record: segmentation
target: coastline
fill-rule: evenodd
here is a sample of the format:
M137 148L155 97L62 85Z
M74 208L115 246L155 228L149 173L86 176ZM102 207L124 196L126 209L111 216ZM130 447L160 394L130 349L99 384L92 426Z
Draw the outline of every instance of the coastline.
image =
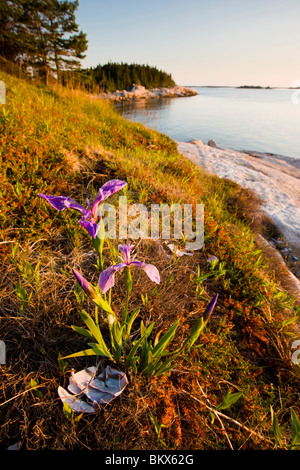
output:
M111 101L128 101L133 100L167 98L178 97L185 97L194 96L198 94L195 90L189 87L181 86L177 86L167 88L165 87L154 88L148 90L143 86L133 85L132 90L128 91L124 90L106 93L102 93L92 96L99 98Z
M262 203L261 209L273 222L281 234L283 239L293 251L294 256L300 260L300 159L271 154L245 150L239 151L220 147L212 140L206 145L200 140L193 140L188 142L177 142L178 151L185 157L202 167L207 171L221 177L235 182L242 186L251 190L261 199ZM295 268L291 271L291 276L300 297L300 264L298 260ZM283 257L275 245L267 242L275 255L275 251L279 256L275 257L283 265L287 266Z

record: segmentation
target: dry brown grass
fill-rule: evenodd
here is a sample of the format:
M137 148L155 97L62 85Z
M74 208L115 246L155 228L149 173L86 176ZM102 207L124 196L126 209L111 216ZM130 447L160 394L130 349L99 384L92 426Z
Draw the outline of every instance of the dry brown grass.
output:
M71 330L71 324L80 325L76 301L72 291L76 284L69 271L71 258L93 282L97 277L93 257L86 255L86 251L76 251L69 257L60 252L42 257L40 273L42 295L34 294L28 307L21 313L19 299L8 294L10 283L15 284L19 274L6 263L1 266L6 275L2 282L3 301L1 311L1 325L2 337L6 342L9 365L1 367L2 382L0 408L2 419L1 436L2 448L20 440L25 449L107 449L162 449L162 441L171 449L213 449L217 446L226 448L224 437L224 425L231 444L236 448L270 448L270 438L267 420L263 416L259 425L252 434L246 424L252 419L251 413L259 413L259 394L271 394L270 381L275 379L277 370L281 370L286 359L284 351L272 357L272 329L268 327L270 336L260 338L271 357L264 357L256 350L250 354L253 329L250 316L247 323L233 322L231 307L227 307L226 294L213 280L207 283L203 297L199 300L195 296L192 282L199 264L204 271L207 267L207 252L203 250L190 257L170 258L163 244L143 241L138 246L139 258L156 264L160 272L162 280L157 293L153 294L153 286L143 272L135 271L132 307L141 305L140 294L148 294L149 304L142 306L140 315L147 324L155 320L154 334L165 330L180 316L181 324L173 344L174 348L180 346L194 322L204 311L207 302L219 289L220 301L210 327L201 339L202 347L190 357L181 358L169 377L149 378L128 372L129 384L120 398L98 411L95 416L83 416L78 422L65 418L57 392L58 385L66 386L71 368L79 369L95 364L95 359L70 359L64 373L59 369L58 354L65 355L84 348L86 342ZM228 386L235 391L245 389L244 374L257 375L265 374L266 383L247 384L248 392L234 417L239 425L230 424L230 412L228 419L212 424L199 385L208 394L211 406L216 406ZM120 302L124 297L122 273L116 279L113 305L116 311L120 310ZM230 337L235 328L244 329L238 354ZM160 423L166 424L158 441L149 415L154 414ZM34 265L38 260L37 244L30 252L18 254ZM36 380L39 388L30 391L30 379ZM90 302L86 299L85 308L90 309ZM267 367L267 374L262 372L261 366ZM267 377L273 369L274 376Z
M287 300L283 306L274 298L280 289L278 280L269 261L261 262L253 254L257 246L250 247L251 226L260 231L269 225L259 221L259 202L235 184L208 175L177 154L175 143L166 137L121 120L105 105L90 102L79 93L75 97L66 90L47 91L31 89L32 97L28 92L29 84L13 81L8 90L16 103L10 110L6 134L1 136L1 148L6 158L1 167L3 214L2 238L13 243L1 244L0 315L0 337L7 345L7 364L1 366L0 409L1 421L0 438L2 450L20 440L23 449L106 449L175 449L272 449L276 446L270 421L269 406L273 406L286 433L288 445L289 409L293 406L297 410L299 375L291 363L289 338L282 329L282 321L294 312ZM155 320L153 336L160 331L164 332L177 318L182 320L171 348L181 345L192 326L214 294L219 293L219 301L209 325L198 342L199 348L180 357L169 377L145 377L128 371L129 383L122 395L94 415L68 418L57 395L58 385L66 387L72 367L78 370L96 363L96 358L69 359L66 364L58 362L58 354L67 355L86 348L86 341L72 330L71 325L82 325L74 292L76 284L70 268L79 269L92 283L97 281L96 258L89 239L78 225L76 214L56 212L37 197L38 192L69 195L79 202L91 197L103 183L114 177L128 181L128 196L131 202L156 203L186 202L194 205L200 201L205 204L205 247L190 257L170 258L164 244L146 240L137 245L138 258L156 264L163 282L155 289L143 272L135 270L131 307L141 305L140 315L134 328L138 329L141 317L147 324ZM243 398L213 421L209 408L215 409L227 391L243 391ZM224 265L225 275L208 277L202 284L197 281L197 268L203 275L209 271L207 256L215 254ZM118 314L125 296L122 273L117 274L112 305ZM16 291L19 280L28 297L28 304L21 301ZM159 440L150 415L165 425ZM92 303L86 297L83 307L92 314ZM23 134L33 137L25 148ZM148 302L142 304L141 295L148 293ZM28 103L22 102L24 93L28 95ZM36 113L28 113L28 106L32 106ZM107 265L111 253L106 247ZM39 385L35 391L32 386L34 380ZM12 254L11 247L17 245L18 249ZM35 269L32 275L27 263Z

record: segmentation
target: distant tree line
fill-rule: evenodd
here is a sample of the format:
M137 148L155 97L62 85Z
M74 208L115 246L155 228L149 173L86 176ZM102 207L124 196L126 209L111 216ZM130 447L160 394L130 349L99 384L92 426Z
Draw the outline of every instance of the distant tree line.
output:
M75 12L79 4L78 0L71 1L65 0L0 0L0 56L9 61L18 64L19 68L28 72L31 76L40 78L47 83L52 79L61 81L63 74L67 71L73 71L80 69L80 59L85 58L84 53L87 49L87 43L86 34L79 30L75 17Z
M176 85L171 75L154 67L147 65L120 63L115 63L111 62L104 65L99 65L93 68L85 69L81 71L81 78L86 87L90 89L96 84L103 92L112 92L118 90L130 90L134 84L143 86L148 89L158 87L170 87Z

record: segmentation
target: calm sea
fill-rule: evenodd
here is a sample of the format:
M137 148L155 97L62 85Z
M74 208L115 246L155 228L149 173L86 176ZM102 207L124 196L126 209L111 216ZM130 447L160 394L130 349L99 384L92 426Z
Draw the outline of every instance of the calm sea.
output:
M201 139L204 143L213 138L219 146L239 150L248 150L278 154L296 158L300 158L300 90L282 89L256 89L193 87L199 94L192 97L164 99L119 103L115 106L121 114L128 119L142 123L149 127L166 134L176 141L186 142L192 139Z

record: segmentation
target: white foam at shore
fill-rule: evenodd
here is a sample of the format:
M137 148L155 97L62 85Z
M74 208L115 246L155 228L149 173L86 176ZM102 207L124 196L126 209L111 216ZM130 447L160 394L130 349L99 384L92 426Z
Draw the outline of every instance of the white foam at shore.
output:
M291 247L295 250L295 254L299 255L300 251L300 160L281 156L256 152L243 152L206 145L196 140L188 143L182 142L177 143L179 152L189 159L217 176L231 180L243 186L252 190L263 200L262 208L271 218Z

